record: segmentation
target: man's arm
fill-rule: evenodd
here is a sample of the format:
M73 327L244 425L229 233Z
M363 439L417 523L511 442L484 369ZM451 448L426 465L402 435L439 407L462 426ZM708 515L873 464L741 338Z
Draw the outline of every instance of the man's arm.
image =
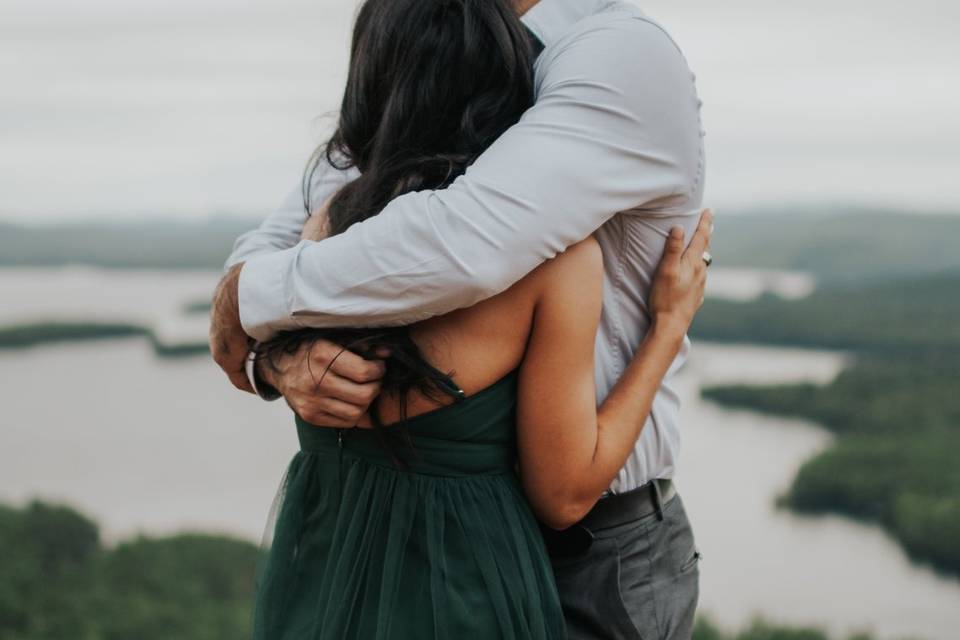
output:
M227 374L233 384L241 390L255 393L246 369L250 351L250 341L240 325L237 294L239 274L247 259L295 246L300 240L302 231L311 213L318 214L323 204L344 185L356 177L357 171L336 169L324 155L311 176L310 209L305 206L302 184L295 187L278 207L257 228L242 235L238 238L225 266L225 273L213 296L209 343L213 359ZM330 347L326 342L322 347Z
M406 324L472 304L504 290L547 259L588 236L615 213L640 206L654 214L694 209L691 197L697 189L702 169L698 106L692 76L682 55L661 28L644 20L622 17L595 25L546 51L536 104L448 189L408 194L392 202L381 214L321 243L302 241L292 248L248 259L239 275L239 302L243 328L260 341L291 328Z

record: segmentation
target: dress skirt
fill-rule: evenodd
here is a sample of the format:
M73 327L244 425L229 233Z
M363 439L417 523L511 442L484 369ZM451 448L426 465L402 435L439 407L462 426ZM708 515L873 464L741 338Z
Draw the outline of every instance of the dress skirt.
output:
M515 374L464 401L408 420L405 426L381 430L335 430L296 421L301 449L291 462L275 508L275 525L259 570L254 617L255 640L481 639L558 640L564 637L563 620L552 572L537 524L525 500L515 474Z

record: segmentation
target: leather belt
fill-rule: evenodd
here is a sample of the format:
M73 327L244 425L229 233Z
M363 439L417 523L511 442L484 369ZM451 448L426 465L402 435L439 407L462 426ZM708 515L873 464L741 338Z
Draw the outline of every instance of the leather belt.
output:
M600 499L590 512L577 524L564 531L555 531L541 525L541 529L549 554L555 558L583 555L589 550L598 532L642 519L655 514L659 520L663 520L663 507L676 496L676 490L671 480L654 480L638 488L622 494L610 494Z
M600 499L594 507L579 524L594 532L618 526L656 514L659 520L663 519L662 508L677 494L672 481L668 479L652 481L638 488L622 494L611 494Z

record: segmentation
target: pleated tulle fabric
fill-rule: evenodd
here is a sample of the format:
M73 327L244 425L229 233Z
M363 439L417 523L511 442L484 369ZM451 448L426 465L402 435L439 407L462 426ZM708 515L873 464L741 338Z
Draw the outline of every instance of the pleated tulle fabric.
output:
M383 432L318 428L297 420L301 449L291 463L275 507L272 540L266 545L259 572L254 618L255 640L482 639L552 640L565 637L561 610L550 565L538 528L514 475L516 375L512 374L487 389L457 404L408 420L406 437L395 427L385 443ZM397 455L405 462L402 471L394 461Z

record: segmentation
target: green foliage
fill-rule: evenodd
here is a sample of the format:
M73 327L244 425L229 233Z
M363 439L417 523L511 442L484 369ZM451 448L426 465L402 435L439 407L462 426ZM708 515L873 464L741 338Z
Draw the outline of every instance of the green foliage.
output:
M0 349L24 348L50 343L108 339L112 338L147 335L149 333L145 328L133 325L119 323L65 322L46 322L0 328Z
M725 633L716 626L708 619L701 617L697 621L691 640L829 640L829 636L819 630L811 628L792 628L770 624L762 620L756 620L747 628L737 633ZM864 635L851 636L848 640L870 640L870 636Z
M840 375L835 382L822 389L809 385L766 387L724 387L705 390L704 396L722 403L808 418L823 424L841 436L833 446L804 464L787 494L787 504L802 511L842 513L879 522L895 535L912 556L930 561L940 569L960 573L960 550L955 543L960 537L960 468L955 459L960 447L960 375L955 361L937 356L919 357L913 362L896 359L865 358Z
M0 328L0 349L22 349L55 343L115 339L136 336L144 336L148 338L156 355L165 359L209 354L209 348L206 342L175 344L166 344L157 339L151 330L140 326L116 323L62 322L47 322L41 323Z
M256 550L247 543L219 537L191 534L162 539L141 538L118 546L101 562L100 583L109 597L98 601L97 618L102 620L103 638L137 638L145 640L175 638L239 638L245 635L249 619Z
M736 640L828 640L828 636L819 630L802 628L798 629L793 629L775 626L761 622L755 622L747 629L734 636Z
M789 504L801 510L839 512L880 522L900 540L904 547L913 557L930 561L939 569L960 573L960 552L956 545L960 531L960 467L956 463L956 452L960 450L960 429L951 432L937 431L879 435L859 434L842 437L835 446L809 461L802 467L788 494Z
M750 303L708 300L695 321L691 333L698 338L711 340L858 350L915 359L919 352L951 351L956 356L960 351L960 270L921 278L902 279L864 286L837 286L820 290L801 300L790 301L769 295Z
M151 344L156 355L162 358L179 358L190 357L209 354L209 345L205 342L190 343L166 344L159 341L155 336L151 334L150 339Z
M101 547L96 525L68 508L34 503L21 510L0 507L0 545L16 552L7 554L0 566L0 637L11 640L78 639L102 640L151 639L214 640L249 636L249 621L254 569L258 550L251 544L229 538L194 534L185 534L167 538L139 538L110 549Z
M110 549L100 545L97 525L69 508L35 502L19 510L0 505L0 545L9 551L0 565L0 638L7 640L165 640L216 640L248 638L254 571L258 551L254 545L231 538L197 534L184 534L163 538L138 537ZM692 640L827 640L827 636L814 629L793 629L756 621L740 633L726 634L705 619L698 619ZM871 640L864 635L856 640Z
M887 358L875 355L859 357L853 366L845 370L826 389L810 384L756 387L738 386L711 388L703 392L704 396L725 404L748 406L766 412L798 416L821 422L836 433L896 434L951 430L960 427L960 395L957 391L960 380L960 363L951 356L918 353L910 357Z
M49 638L86 637L82 633L74 635L74 630L84 626L82 604L70 595L79 591L88 581L100 550L98 529L93 523L69 509L34 503L19 511L0 506L0 548L6 550L0 566L0 637L16 640L23 638Z
M900 541L909 554L946 571L960 573L960 550L955 543L960 537L960 467L955 460L960 447L960 334L960 274L942 274L911 282L891 283L855 290L828 290L796 303L768 298L747 305L711 305L698 323L699 335L728 340L843 348L859 354L854 365L823 389L810 384L761 387L730 386L704 390L704 396L721 403L816 420L840 436L834 446L804 464L786 497L787 504L802 511L842 513L879 522Z
M707 618L699 617L696 622L691 640L726 640L727 636Z

